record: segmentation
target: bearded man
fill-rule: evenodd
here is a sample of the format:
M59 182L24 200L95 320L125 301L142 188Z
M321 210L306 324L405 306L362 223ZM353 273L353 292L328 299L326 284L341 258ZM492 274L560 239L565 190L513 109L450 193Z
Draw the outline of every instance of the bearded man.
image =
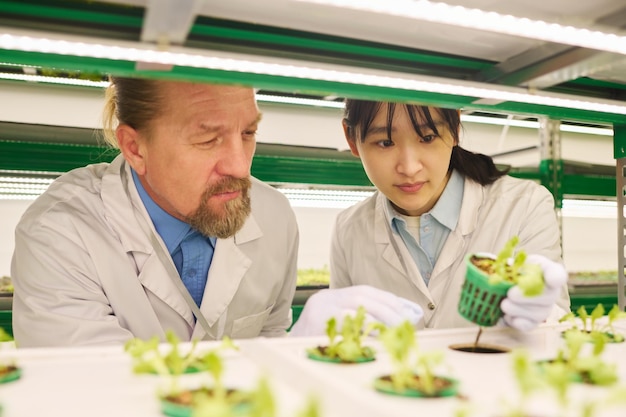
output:
M291 303L296 287L298 232L295 216L286 198L279 192L249 175L256 144L255 136L261 118L252 88L195 83L113 77L106 95L103 132L108 143L121 151L111 163L88 165L61 176L29 207L17 227L11 273L14 282L13 327L17 347L119 344L135 337L146 339L156 335L164 341L166 331L173 331L181 340L235 338L284 335L291 322Z

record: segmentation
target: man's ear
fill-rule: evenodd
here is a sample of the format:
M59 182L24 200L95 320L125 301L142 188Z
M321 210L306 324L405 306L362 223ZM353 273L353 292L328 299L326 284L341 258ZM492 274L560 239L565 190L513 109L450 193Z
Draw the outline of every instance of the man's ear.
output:
M350 132L350 128L345 119L343 120L342 121L342 125L344 133L345 138L350 148L352 155L359 157L359 153L356 144L354 135L350 134L353 132Z
M142 139L137 131L128 125L124 124L120 124L116 130L116 136L120 150L126 160L137 173L137 174L141 176L145 174L145 163L143 153Z

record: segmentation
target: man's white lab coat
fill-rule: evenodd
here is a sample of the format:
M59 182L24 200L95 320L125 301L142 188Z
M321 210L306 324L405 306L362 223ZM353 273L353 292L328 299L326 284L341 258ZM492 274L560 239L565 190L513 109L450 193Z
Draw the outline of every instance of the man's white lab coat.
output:
M15 288L13 303L13 329L18 347L65 345L85 345L121 343L133 337L148 338L157 335L163 339L165 331L172 330L181 340L220 338L225 335L235 338L284 335L291 322L291 302L295 291L297 268L298 232L295 216L286 198L271 187L253 178L251 193L252 212L242 229L233 237L217 241L201 308L211 329L209 336L194 320L191 309L174 283L178 276L170 277L163 261L173 263L164 244L156 232L133 183L128 164L119 156L110 164L97 164L75 170L60 177L24 214L16 229L12 274ZM155 251L149 236L154 236L162 249Z

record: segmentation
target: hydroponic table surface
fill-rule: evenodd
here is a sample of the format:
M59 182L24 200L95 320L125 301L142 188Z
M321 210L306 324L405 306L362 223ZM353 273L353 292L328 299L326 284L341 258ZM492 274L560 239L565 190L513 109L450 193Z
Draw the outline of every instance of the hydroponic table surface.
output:
M224 351L225 385L238 388L253 388L261 377L268 378L277 403L277 416L295 417L310 397L318 398L323 417L391 417L422 416L455 417L460 408L469 410L468 417L504 416L505 404L517 404L519 393L512 372L511 353L486 354L470 353L453 350L449 346L458 343L473 343L477 329L470 329L430 330L418 332L418 343L422 349L441 349L446 358L439 372L460 380L460 396L436 399L404 398L377 393L373 388L374 378L392 371L392 363L379 342L373 338L366 341L378 351L377 361L355 365L340 365L314 361L306 358L306 348L328 343L326 337L238 340L239 351ZM168 384L158 376L133 374L130 356L120 347L15 349L5 345L0 351L0 361L14 361L24 372L19 380L0 385L0 402L3 407L3 417L61 416L66 417L161 416L157 394ZM526 335L506 328L486 328L480 342L512 349L525 348L534 360L552 359L563 343L561 332L563 325L542 327ZM603 400L613 389L574 383L568 395L567 412L562 414L553 394L546 392L527 402L535 416L580 417L583 402L600 399L605 407L593 416L602 417L626 416L626 403L614 406ZM621 386L626 383L626 343L608 344L602 358L616 364ZM211 381L207 374L183 375L181 384L192 387ZM205 349L217 347L217 342L201 342L198 347ZM618 330L626 332L626 324L618 323Z

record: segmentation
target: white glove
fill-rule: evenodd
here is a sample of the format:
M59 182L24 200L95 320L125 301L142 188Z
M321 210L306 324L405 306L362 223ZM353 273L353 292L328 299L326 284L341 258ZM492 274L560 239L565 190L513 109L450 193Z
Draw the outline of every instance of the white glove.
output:
M503 320L509 326L522 331L529 331L533 329L548 318L560 295L568 276L564 266L541 255L533 254L528 256L527 262L537 264L541 266L544 278L545 285L543 293L537 296L528 297L523 295L521 289L515 286L508 290L507 297L501 302L501 309L504 314Z
M397 296L389 292L365 285L361 285L344 288L320 290L308 299L299 318L292 328L289 334L293 336L317 336L326 334L327 321L332 317L336 317L338 329L342 324L345 315L355 315L359 306L363 306L366 311L366 323L379 322L389 326L396 326L406 320L410 321L412 325L416 325L423 316L423 311L420 306L406 299Z

